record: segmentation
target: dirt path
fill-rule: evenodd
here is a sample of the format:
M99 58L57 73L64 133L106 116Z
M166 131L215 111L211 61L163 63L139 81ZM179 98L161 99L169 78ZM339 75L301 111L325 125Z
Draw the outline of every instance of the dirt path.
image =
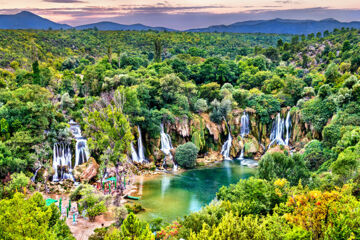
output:
M87 218L78 214L77 206L77 202L71 202L71 209L69 213L68 217L66 217L66 209L69 203L69 194L58 195L56 194L43 194L45 199L50 198L58 200L62 199L62 219L66 218L66 222L75 238L78 240L87 240L94 232L95 228L107 227L111 225L111 224L115 222L115 217L111 210L112 206L109 207L109 211L100 216L96 217L94 222L90 222ZM135 180L135 176L132 176L130 183L124 191L124 195L131 195L137 192L137 186L135 185L136 181ZM127 203L127 200L120 196L118 198L120 205L123 205ZM117 198L117 195L113 195L113 200ZM75 215L75 223L74 225L73 218L74 213Z

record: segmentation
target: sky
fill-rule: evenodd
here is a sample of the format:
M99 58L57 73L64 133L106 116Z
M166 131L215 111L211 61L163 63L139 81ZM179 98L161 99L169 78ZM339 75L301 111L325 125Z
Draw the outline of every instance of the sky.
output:
M319 20L327 18L334 18L341 21L360 21L360 0L245 0L170 0L166 1L156 0L45 0L0 0L0 14L13 14L25 10L30 11L41 16L57 22L64 23L74 26L101 21L111 21L124 24L131 24L140 23L151 26L160 26L182 30L192 28L206 27L210 25L229 24L239 21L280 18L291 19L310 19Z

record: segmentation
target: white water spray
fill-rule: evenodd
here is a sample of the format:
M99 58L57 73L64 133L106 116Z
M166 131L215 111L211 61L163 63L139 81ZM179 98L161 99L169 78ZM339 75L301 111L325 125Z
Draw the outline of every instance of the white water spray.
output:
M137 129L138 127L138 132L139 136L137 141L138 145L138 154L139 162L142 163L146 161L147 161L145 157L143 144L142 140L142 136L140 127L138 125Z
M245 144L243 140L250 132L250 123L248 115L244 110L244 112L241 118L241 124L240 131L241 141L243 141L243 146L241 150L241 153L239 159L244 159L244 152Z
M161 148L160 150L167 156L169 156L173 161L173 157L171 153L171 149L173 149L173 148L170 136L169 135L165 133L163 124L161 124L161 130L160 134L161 138ZM177 170L177 166L175 162L174 163L174 169L172 170L176 171ZM165 166L165 161L166 157L164 158L163 167Z
M286 133L285 144L287 146L289 145L289 141L291 136L290 130L291 132L291 120L290 111L288 111L287 116L285 122Z
M230 156L230 152L232 143L232 138L230 129L228 126L228 137L227 141L223 144L221 151L221 153L224 157L225 160L231 160Z
M270 143L268 147L269 148L275 143L279 145L284 145L288 146L290 137L291 125L291 123L290 110L287 114L287 115L286 119L281 118L280 113L278 113L273 125L270 137L271 142ZM286 135L285 140L283 139L284 133L285 131Z

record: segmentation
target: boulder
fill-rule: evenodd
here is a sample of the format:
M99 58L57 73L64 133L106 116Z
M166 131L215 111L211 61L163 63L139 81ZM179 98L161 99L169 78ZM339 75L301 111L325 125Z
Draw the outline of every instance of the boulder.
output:
M87 162L81 165L75 167L73 174L75 178L76 179L82 182L88 182L98 174L99 167L100 167L98 163L96 162L94 158L90 158Z
M88 182L98 174L99 167L100 167L98 163L96 162L94 158L90 158L88 162L86 163L90 163L82 173L80 176L80 181L83 182Z

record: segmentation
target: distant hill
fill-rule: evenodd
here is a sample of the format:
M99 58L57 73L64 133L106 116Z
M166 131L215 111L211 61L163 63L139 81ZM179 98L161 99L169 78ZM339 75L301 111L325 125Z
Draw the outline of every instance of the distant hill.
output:
M53 29L67 29L71 28L71 26L64 24L60 24L56 23L32 13L27 11L24 11L17 14L11 15L0 15L0 29L40 29L45 30L50 28Z
M334 19L326 19L318 21L312 20L300 20L278 19L274 19L270 20L259 20L239 22L228 25L216 25L205 28L191 29L186 31L191 32L221 32L244 33L265 33L288 34L305 34L321 32L327 30L331 31L336 28L356 28L360 29L360 22L341 22ZM0 29L39 29L46 30L51 28L55 30L62 29L67 29L74 28L80 30L97 28L98 30L119 31L129 30L140 31L152 30L159 31L176 31L176 30L163 27L153 27L140 24L125 25L112 22L100 22L73 27L65 24L60 24L49 20L27 11L25 11L12 15L0 15Z
M75 27L76 29L80 30L96 28L99 30L108 31L122 31L127 30L144 31L148 30L163 31L175 31L175 30L167 28L161 27L152 27L140 24L125 25L112 22L99 22L97 23L83 25Z
M221 32L244 33L265 33L288 34L308 34L312 33L323 32L327 30L331 31L337 28L356 28L360 29L360 22L340 22L334 19L326 19L318 21L312 20L299 20L277 19L271 20L259 20L251 21L239 22L229 25L218 25L212 26L205 28L191 29L186 31L193 32Z

